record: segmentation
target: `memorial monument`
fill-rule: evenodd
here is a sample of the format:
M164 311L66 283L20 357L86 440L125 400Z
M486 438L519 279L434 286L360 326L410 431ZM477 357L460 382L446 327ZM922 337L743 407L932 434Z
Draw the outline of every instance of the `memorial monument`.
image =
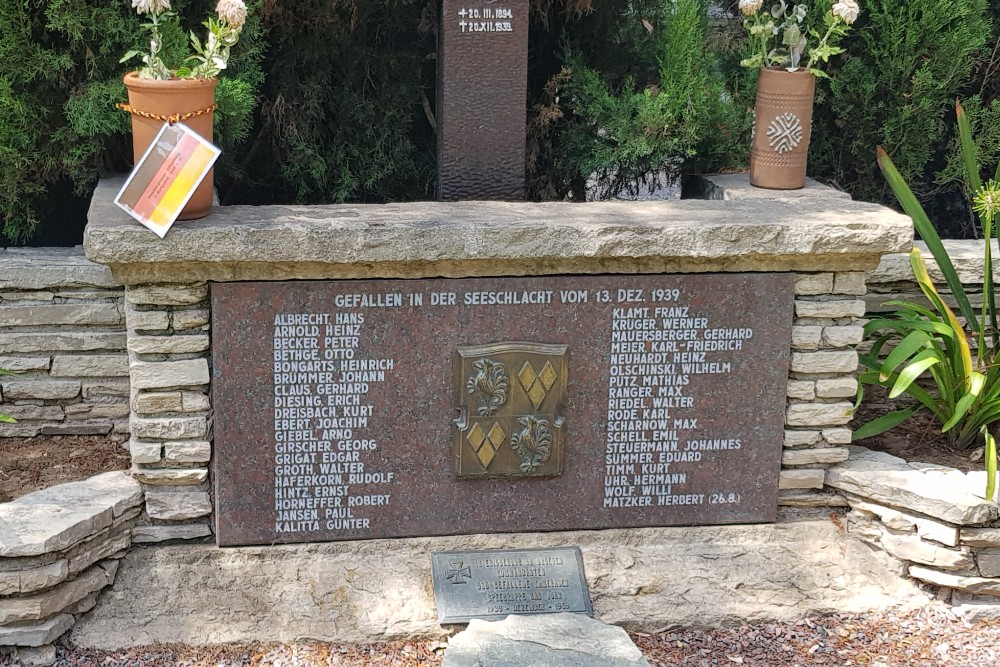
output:
M469 200L520 200L524 198L528 25L529 0L443 0L439 37L437 114L438 152L438 199L444 201Z

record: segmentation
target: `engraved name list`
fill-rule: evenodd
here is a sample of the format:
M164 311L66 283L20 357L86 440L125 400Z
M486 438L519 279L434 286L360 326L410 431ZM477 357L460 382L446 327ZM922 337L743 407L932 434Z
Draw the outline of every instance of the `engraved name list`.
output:
M216 526L220 544L261 544L403 536L769 521L775 517L791 330L790 274L706 274L669 276L591 276L214 284L213 383L215 414L214 480L217 503Z
M366 314L351 310L334 313L282 313L274 317L274 464L275 536L280 538L290 533L331 532L372 528L368 509L389 505L394 472L379 471L369 455L379 448L373 433L374 404L365 399L373 383L384 383L396 364L392 358L364 358L357 355Z

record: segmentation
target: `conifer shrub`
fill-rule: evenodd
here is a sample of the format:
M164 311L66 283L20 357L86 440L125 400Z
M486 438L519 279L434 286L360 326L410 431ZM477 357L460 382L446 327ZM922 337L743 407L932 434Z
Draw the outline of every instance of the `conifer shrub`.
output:
M717 170L738 165L745 157L750 121L749 109L737 103L726 86L715 55L707 48L707 4L704 0L650 1L631 2L611 0L561 27L557 49L561 67L547 82L533 113L529 143L529 178L534 198L582 197L588 177L591 189L606 197L637 193L639 187L660 176L670 181L682 171Z
M851 193L855 198L892 205L894 201L889 185L879 175L873 147L881 145L896 158L896 167L919 199L925 200L940 192L941 181L934 176L948 161L949 121L956 97L965 95L982 60L990 55L986 47L991 34L988 0L864 0L864 13L848 45L850 55L832 81L818 87L810 157L810 173L835 184ZM960 169L955 151L951 151L952 166L946 173L957 176ZM969 115L981 114L977 101L969 101Z
M434 93L437 4L436 0L391 0L383 3L364 0L276 0L265 3L261 16L266 28L268 48L263 64L265 76L258 117L247 141L229 153L232 167L220 183L224 203L333 203L346 201L377 202L431 198L434 191L435 140L432 126Z

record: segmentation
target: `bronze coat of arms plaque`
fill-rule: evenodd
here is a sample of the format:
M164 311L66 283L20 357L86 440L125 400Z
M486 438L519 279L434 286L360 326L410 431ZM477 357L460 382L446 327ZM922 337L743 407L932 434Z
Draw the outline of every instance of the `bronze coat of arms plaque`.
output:
M566 346L519 342L510 342L483 346L459 347L456 352L454 396L461 401L456 407L460 416L454 421L453 450L457 477L462 478L489 477L549 476L561 474L563 469L563 417L559 414L566 390Z
M413 536L773 521L776 514L791 339L793 276L788 273L567 276L400 280L347 280L212 284L213 466L216 537L222 546Z

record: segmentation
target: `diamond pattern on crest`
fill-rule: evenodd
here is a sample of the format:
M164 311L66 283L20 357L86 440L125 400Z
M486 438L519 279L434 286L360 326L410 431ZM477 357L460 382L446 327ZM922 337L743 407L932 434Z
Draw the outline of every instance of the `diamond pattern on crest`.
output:
M488 439L493 448L498 450L506 440L506 434L502 427L496 421L488 434Z
M495 421L489 432L482 440L480 446L476 451L477 457L485 469L488 468L496 454L505 441L506 434L503 428ZM478 424L475 424L473 429L479 429ZM481 429L478 434L482 434Z
M529 390L531 386L536 380L537 376L532 365L526 360L524 364L519 372L518 376L525 391Z
M474 451L478 452L483 445L486 438L478 423L475 423L467 435L467 439L472 446Z
M521 384L536 410L540 407L546 396L547 391L551 388L557 379L557 375L550 362L546 362L540 374L536 372L530 362L526 360L518 374Z
M557 375L550 361L547 360L539 376L540 379L546 391L550 390L554 384L557 378Z

